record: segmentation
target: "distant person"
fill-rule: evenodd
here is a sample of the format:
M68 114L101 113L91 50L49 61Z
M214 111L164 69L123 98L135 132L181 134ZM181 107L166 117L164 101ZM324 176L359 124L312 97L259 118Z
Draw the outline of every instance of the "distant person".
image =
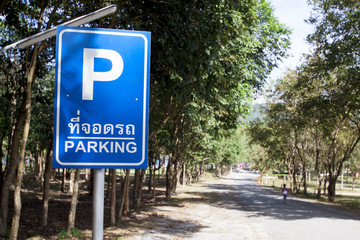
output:
M282 190L283 198L284 200L284 204L286 204L287 195L289 190L286 188L286 184L283 184L283 186L281 190Z

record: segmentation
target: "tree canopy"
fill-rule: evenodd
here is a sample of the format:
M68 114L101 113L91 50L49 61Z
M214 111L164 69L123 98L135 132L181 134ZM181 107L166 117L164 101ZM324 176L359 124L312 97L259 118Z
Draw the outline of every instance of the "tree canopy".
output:
M304 175L310 171L315 171L318 176L319 192L321 188L321 175L328 176L328 199L332 202L335 198L335 190L336 180L343 171L344 165L350 166L353 161L352 154L356 154L360 138L359 111L359 93L360 89L359 80L359 16L360 6L357 1L319 0L312 1L314 12L308 22L314 25L315 31L306 38L314 47L313 51L296 70L291 70L281 79L276 83L276 90L268 103L268 113L265 122L257 130L255 125L250 130L253 140L258 142L265 147L270 158L276 157L282 159L282 163L287 165L289 172L300 172ZM306 193L306 178L303 176L304 188ZM264 133L264 138L259 137L259 132ZM296 188L295 176L292 183Z
M248 113L251 106L252 94L260 88L281 57L285 56L289 43L289 30L277 20L268 2L264 0L254 0L236 1L199 0L183 1L178 0L162 1L153 0L113 1L103 1L81 0L74 1L52 0L45 1L33 0L10 0L1 2L0 45L5 46L17 41L113 3L119 5L116 14L82 25L86 27L151 31L152 36L151 47L151 64L149 126L149 163L155 163L162 156L167 156L169 160L167 166L167 189L170 197L172 191L176 190L176 181L178 169L180 165L196 166L199 160L206 158L219 165L230 165L239 154L238 143L243 141L236 133L234 139L230 138L239 124L239 117ZM1 100L0 129L1 156L7 159L1 166L1 184L2 189L0 223L0 234L5 233L7 228L9 185L17 173L16 190L17 194L14 201L19 206L19 199L24 160L26 156L50 156L53 107L53 77L55 53L55 38L51 38L24 49L12 49L1 55L0 96ZM137 171L135 175L137 187L142 185L141 177L146 173ZM11 236L16 237L16 224L17 220L14 216ZM51 166L51 157L46 157L47 165ZM19 217L20 208L16 207L16 216ZM46 178L51 176L40 171ZM128 180L129 171L125 175Z

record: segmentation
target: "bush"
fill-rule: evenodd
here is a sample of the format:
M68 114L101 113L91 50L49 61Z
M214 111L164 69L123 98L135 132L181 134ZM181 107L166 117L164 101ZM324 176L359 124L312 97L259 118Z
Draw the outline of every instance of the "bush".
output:
M62 239L70 237L69 233L65 230L64 230L60 231L60 233L58 235L59 239Z
M72 232L72 236L75 237L81 237L82 233L76 228L74 228L70 231Z
M59 239L63 239L71 237L70 236L69 232L65 231L67 230L62 230L58 235ZM76 228L72 228L74 229L71 229L71 234L72 236L77 238L81 237L82 233Z

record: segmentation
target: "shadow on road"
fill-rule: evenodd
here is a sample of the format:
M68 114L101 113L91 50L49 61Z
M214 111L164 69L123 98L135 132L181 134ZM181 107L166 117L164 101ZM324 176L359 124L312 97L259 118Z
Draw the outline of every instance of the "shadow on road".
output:
M190 194L201 196L203 200L207 201L214 206L221 207L228 209L243 211L250 217L266 217L278 219L296 220L316 218L349 219L360 220L360 216L352 213L341 210L337 208L320 203L312 202L301 199L289 194L287 204L284 204L280 190L276 192L272 189L257 185L253 177L243 177L241 178L225 178L221 179L220 183L211 183L206 185L206 189L200 192L194 192ZM195 199L186 199L190 201Z

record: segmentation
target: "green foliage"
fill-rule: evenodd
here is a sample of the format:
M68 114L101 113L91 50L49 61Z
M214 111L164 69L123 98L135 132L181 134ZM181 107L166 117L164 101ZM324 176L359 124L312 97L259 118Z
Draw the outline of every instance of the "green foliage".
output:
M82 233L76 228L72 228L71 231L71 233L73 237L77 237L78 238L82 236Z
M360 22L360 3L357 1L345 1L333 0L325 1L313 1L316 14L308 21L316 26L316 31L307 38L315 47L313 58L309 65L309 69L314 75L316 80L321 81L322 94L319 94L317 98L313 98L313 103L318 103L321 107L320 116L324 123L322 130L327 141L329 156L331 156L327 163L330 177L335 182L342 169L344 162L348 161L350 156L357 147L360 133L359 122L360 122L359 115L360 101L359 97L360 89L360 72L359 68L360 46L359 40L360 32L358 27ZM335 192L335 187L329 188L329 198L333 200Z
M328 76L330 72L336 77L332 81L337 87L330 93L333 95L332 99L335 103L341 105L345 102L352 104L352 108L359 108L360 79L359 70L360 44L359 40L360 36L360 31L358 27L360 23L360 4L358 1L320 0L322 1L314 1L314 8L316 12L309 20L316 28L314 33L308 36L308 41L315 46L314 58L311 66L318 76ZM335 101L342 101L338 103Z
M239 160L241 154L248 156L249 151L242 134L235 131L239 124L239 117L249 113L253 92L260 88L279 59L284 56L289 44L289 30L276 19L271 8L266 0L238 0L145 1L141 0L123 1L95 1L85 0L65 1L59 0L47 1L33 0L25 1L11 0L1 9L0 38L0 45L4 46L48 29L113 3L118 4L118 10L115 14L83 25L87 27L138 30L143 30L152 32L149 123L150 127L149 148L153 155L170 155L174 165L188 161L189 166L207 157L222 165L229 165ZM27 149L34 156L51 144L54 80L55 36L25 49L13 49L0 56L0 142L10 150L11 137L14 125L23 105L25 93L30 87L25 85L28 68L34 62L31 57L33 53L38 53L35 73L36 79L32 87L32 110L31 129ZM67 232L61 231L58 238L68 237Z
M211 139L209 142L207 152L207 156L209 156L209 162L214 163L221 166L227 166L236 164L242 162L253 162L254 160L253 148L250 145L247 138L245 129L242 128L235 129L226 131L226 136L224 133L221 138L217 139Z
M50 71L48 75L43 78L39 78L35 81L34 86L33 105L31 122L32 126L30 130L28 142L28 150L36 155L39 150L43 150L47 148L49 144L52 144L53 119L54 87L54 82L53 78L54 74L54 71Z
M359 56L360 44L358 40L360 36L360 31L358 27L360 22L360 3L357 1L322 0L318 1L314 1L314 8L316 12L309 20L309 22L316 26L316 31L308 37L308 40L316 46L316 52L322 54L326 60L326 63L322 65L327 69L331 68L333 69L337 66L345 65L354 68L358 63L357 57Z
M314 169L319 175L325 171L329 174L329 200L334 199L336 180L342 171L344 164L352 161L350 157L354 152L360 140L360 114L357 102L359 98L353 98L348 94L344 85L347 69L343 67L339 67L324 75L318 72L317 59L309 58L309 63L302 66L295 71L289 71L285 77L279 81L271 98L267 105L269 109L265 122L254 123L249 130L254 143L260 144L267 152L268 157L275 162L279 158L288 168L289 172L295 173L301 170L304 174Z
M72 228L71 231L71 235L68 231L64 230L61 230L59 234L58 233L58 238L61 239L69 238L71 236L76 238L80 238L82 235L82 234L79 230L78 228Z
M350 171L350 173L353 179L359 178L358 177L357 173L360 172L360 148L355 148L354 151L347 162L345 164L345 169L351 170Z
M168 136L174 138L166 141L166 146L155 146L161 149L178 147L183 154L190 147L187 151L192 154L197 151L207 152L209 140L219 138L225 129L236 128L239 116L249 112L253 87L260 86L266 75L276 63L274 56L283 56L287 45L287 38L288 30L278 23L272 15L272 11L265 2L244 1L236 4L232 1L225 1L221 3L217 1L206 1L188 2L170 1L165 4L161 2L142 3L133 1L123 7L152 13L144 14L152 17L144 19L143 15L139 18L129 16L137 12L128 11L130 22L129 27L136 26L141 29L151 30L153 39L152 48L152 69L151 90L150 129L155 135L157 143L165 141L159 139L166 131ZM272 43L274 35L279 37ZM126 15L123 19L125 25Z
M61 239L69 238L70 236L71 235L67 232L69 231L63 230L62 229L58 235L58 238Z
M1 237L9 239L10 237L10 231L6 232L5 234L1 235L0 234Z
M175 0L167 1L135 1L110 1L117 4L119 9L116 14L88 24L86 26L96 27L150 31L152 35L151 50L152 56L151 71L149 123L150 127L149 148L158 153L170 154L175 149L182 161L196 161L203 158L214 149L223 149L219 161L226 159L233 159L236 154L231 143L221 142L229 129L237 129L239 116L249 114L253 91L261 86L280 58L284 56L289 44L289 30L276 19L267 1L235 1L231 0L221 1L214 0L186 1ZM109 0L96 3L86 0L79 0L70 2L58 1L47 2L33 1L29 4L20 1L10 1L2 11L4 20L1 24L1 45L5 45L33 34L40 29L44 30L109 4ZM28 150L32 152L44 149L51 138L53 82L53 61L55 54L54 38L42 41L43 51L39 54L33 97L33 115ZM12 109L6 109L10 100L9 93L16 93L13 98L22 99L24 89L21 84L11 87L11 79L23 79L20 83L25 82L23 76L26 72L26 62L29 52L21 50L8 52L0 57L4 67L1 71L6 74L0 80L10 86L1 90L5 107L1 108L0 123L4 127L3 136L11 129L9 123ZM44 13L43 22L39 22L41 12ZM18 69L9 73L8 69ZM15 63L15 58L20 61ZM13 68L14 62L17 68Z

